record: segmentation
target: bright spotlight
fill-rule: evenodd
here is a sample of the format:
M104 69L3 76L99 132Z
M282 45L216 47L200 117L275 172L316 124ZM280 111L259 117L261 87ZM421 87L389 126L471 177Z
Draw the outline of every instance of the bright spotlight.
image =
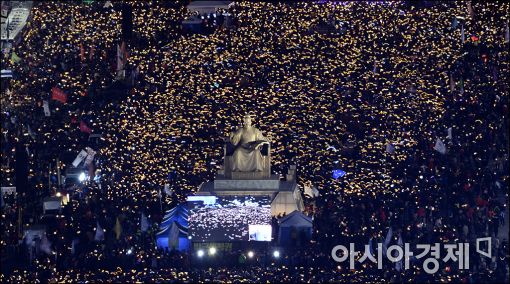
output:
M198 250L197 252L197 256L201 258L202 257L204 256L204 251L202 250Z
M249 258L253 258L254 254L254 252L253 251L249 251L248 254L248 256Z
M128 249L127 251L127 255L131 255L132 253L132 249Z
M273 253L273 255L275 258L279 258L280 254L281 253L277 250L276 249Z
M80 172L79 178L78 178L80 182L83 182L86 178L86 176L84 172L82 172L81 174Z
M211 247L210 249L209 247L209 253L210 255L214 255L216 252L216 248L215 247Z

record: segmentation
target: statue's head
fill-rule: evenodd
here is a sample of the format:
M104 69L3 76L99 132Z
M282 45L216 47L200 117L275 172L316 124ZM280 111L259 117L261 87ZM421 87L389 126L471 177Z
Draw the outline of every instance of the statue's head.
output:
M246 115L243 117L244 127L250 127L252 124L252 120L251 115Z

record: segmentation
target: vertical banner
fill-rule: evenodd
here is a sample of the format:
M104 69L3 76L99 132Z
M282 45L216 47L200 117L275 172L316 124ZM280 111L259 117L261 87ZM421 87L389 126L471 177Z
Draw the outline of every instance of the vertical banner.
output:
M49 107L49 102L46 100L44 100L43 103L43 107L45 116L48 117L52 114L51 113Z
M86 158L88 154L87 155L87 151L83 150L80 151L80 152L72 163L72 164L74 167L78 167L79 164Z

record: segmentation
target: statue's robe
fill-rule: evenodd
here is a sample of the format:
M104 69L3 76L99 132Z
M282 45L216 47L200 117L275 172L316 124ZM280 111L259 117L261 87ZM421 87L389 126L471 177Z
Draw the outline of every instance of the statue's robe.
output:
M250 172L263 170L264 158L257 146L268 141L256 127L248 127L246 128L240 128L235 132L231 134L230 139L231 142L236 148L232 157L233 159L233 171Z

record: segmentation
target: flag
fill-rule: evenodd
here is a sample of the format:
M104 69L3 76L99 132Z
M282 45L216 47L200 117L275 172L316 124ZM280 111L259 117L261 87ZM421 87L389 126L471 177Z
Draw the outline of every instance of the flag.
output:
M447 129L448 135L448 139L452 140L452 127L450 127Z
M437 138L436 143L434 147L434 149L442 154L445 154L446 152L446 147L444 143L442 142L440 138Z
M89 179L90 181L94 180L95 176L95 167L94 163L91 162L87 164L88 171L89 175ZM88 157L87 158L88 160Z
M455 91L455 82L452 74L450 72L450 91L453 92Z
M462 25L461 28L461 42L463 43L465 42L465 38L464 25Z
M12 62L10 63L19 63L21 60L21 58L13 51L11 55L10 61Z
M46 235L47 234L43 234L43 236L40 243L40 250L47 254L52 254L51 243L48 239Z
M123 54L122 58L123 60L122 65L123 63L123 67L127 62L129 53L128 55L128 53L125 42L123 40L121 47L121 51Z
M72 163L72 164L74 167L78 167L78 166L87 156L87 152L85 150L81 150L75 159Z
M76 251L76 247L79 243L79 239L78 238L74 238L76 239L73 239L71 246L71 251L72 255L75 255Z
M164 191L167 196L171 196L173 193L173 192L170 188L168 183L167 182L164 186Z
M113 6L112 2L110 1L106 1L103 7L104 8L112 8Z
M388 244L392 241L391 240L393 233L391 225L388 230L387 234L384 241L384 244L387 248Z
M117 241L120 237L122 233L122 227L119 219L117 216L116 221L116 223L114 227L114 231L116 235L116 236Z
M393 154L395 151L395 147L392 143L388 143L386 146L386 152L390 153L388 154Z
M312 197L313 197L313 192L312 188L308 185L304 185L304 194L309 196Z
M43 101L43 105L44 115L47 117L49 117L51 114L49 107L49 102L46 100Z
M122 62L123 62L121 49L120 44L117 44L117 71L118 71L122 70L123 66L122 67Z
M173 249L174 248L178 249L178 241L179 233L179 229L175 221L174 221L171 226L170 230L169 231L168 243L168 247Z
M452 21L452 23L451 27L454 29L458 26L458 22L457 17L454 17Z
M90 48L89 56L89 60L92 60L95 54L95 46L92 44Z
M142 211L141 220L141 230L142 232L146 232L147 231L149 227L149 223L147 218L143 212Z
M333 178L336 179L337 179L344 176L346 173L346 172L340 169L335 169L337 170L333 170Z
M458 23L458 21L456 17L454 17L452 21L451 28L454 29L457 27Z
M117 48L117 71L123 70L124 68L125 63L127 62L128 57L128 53L126 49L126 45L124 41L119 45L118 43Z
M509 43L510 41L510 32L508 23L506 24L505 35L505 43Z
M64 91L57 87L53 87L51 90L52 94L52 97L50 97L54 100L60 101L60 102L65 104L67 101L67 94L63 92Z
M388 230L387 234L384 241L382 245L383 249L382 253L383 253L384 256L386 256L388 246L391 241L391 239L393 235L392 227L390 226Z
M472 19L473 17L474 19L475 14L474 11L472 7L471 1L468 1L467 3L467 7L468 13Z
M96 231L94 239L96 241L100 241L104 240L104 229L100 226L99 222L97 222L96 229Z
M27 130L30 137L35 140L36 139L36 135L35 134L32 130L30 126L30 125L27 124Z
M83 44L84 43L80 43L80 58L83 63L86 59L85 54L85 48Z
M464 80L465 79L461 78L460 83L460 93L463 94L464 92Z
M88 133L89 135L92 131L92 129L88 127L86 123L82 120L79 127L81 132Z

